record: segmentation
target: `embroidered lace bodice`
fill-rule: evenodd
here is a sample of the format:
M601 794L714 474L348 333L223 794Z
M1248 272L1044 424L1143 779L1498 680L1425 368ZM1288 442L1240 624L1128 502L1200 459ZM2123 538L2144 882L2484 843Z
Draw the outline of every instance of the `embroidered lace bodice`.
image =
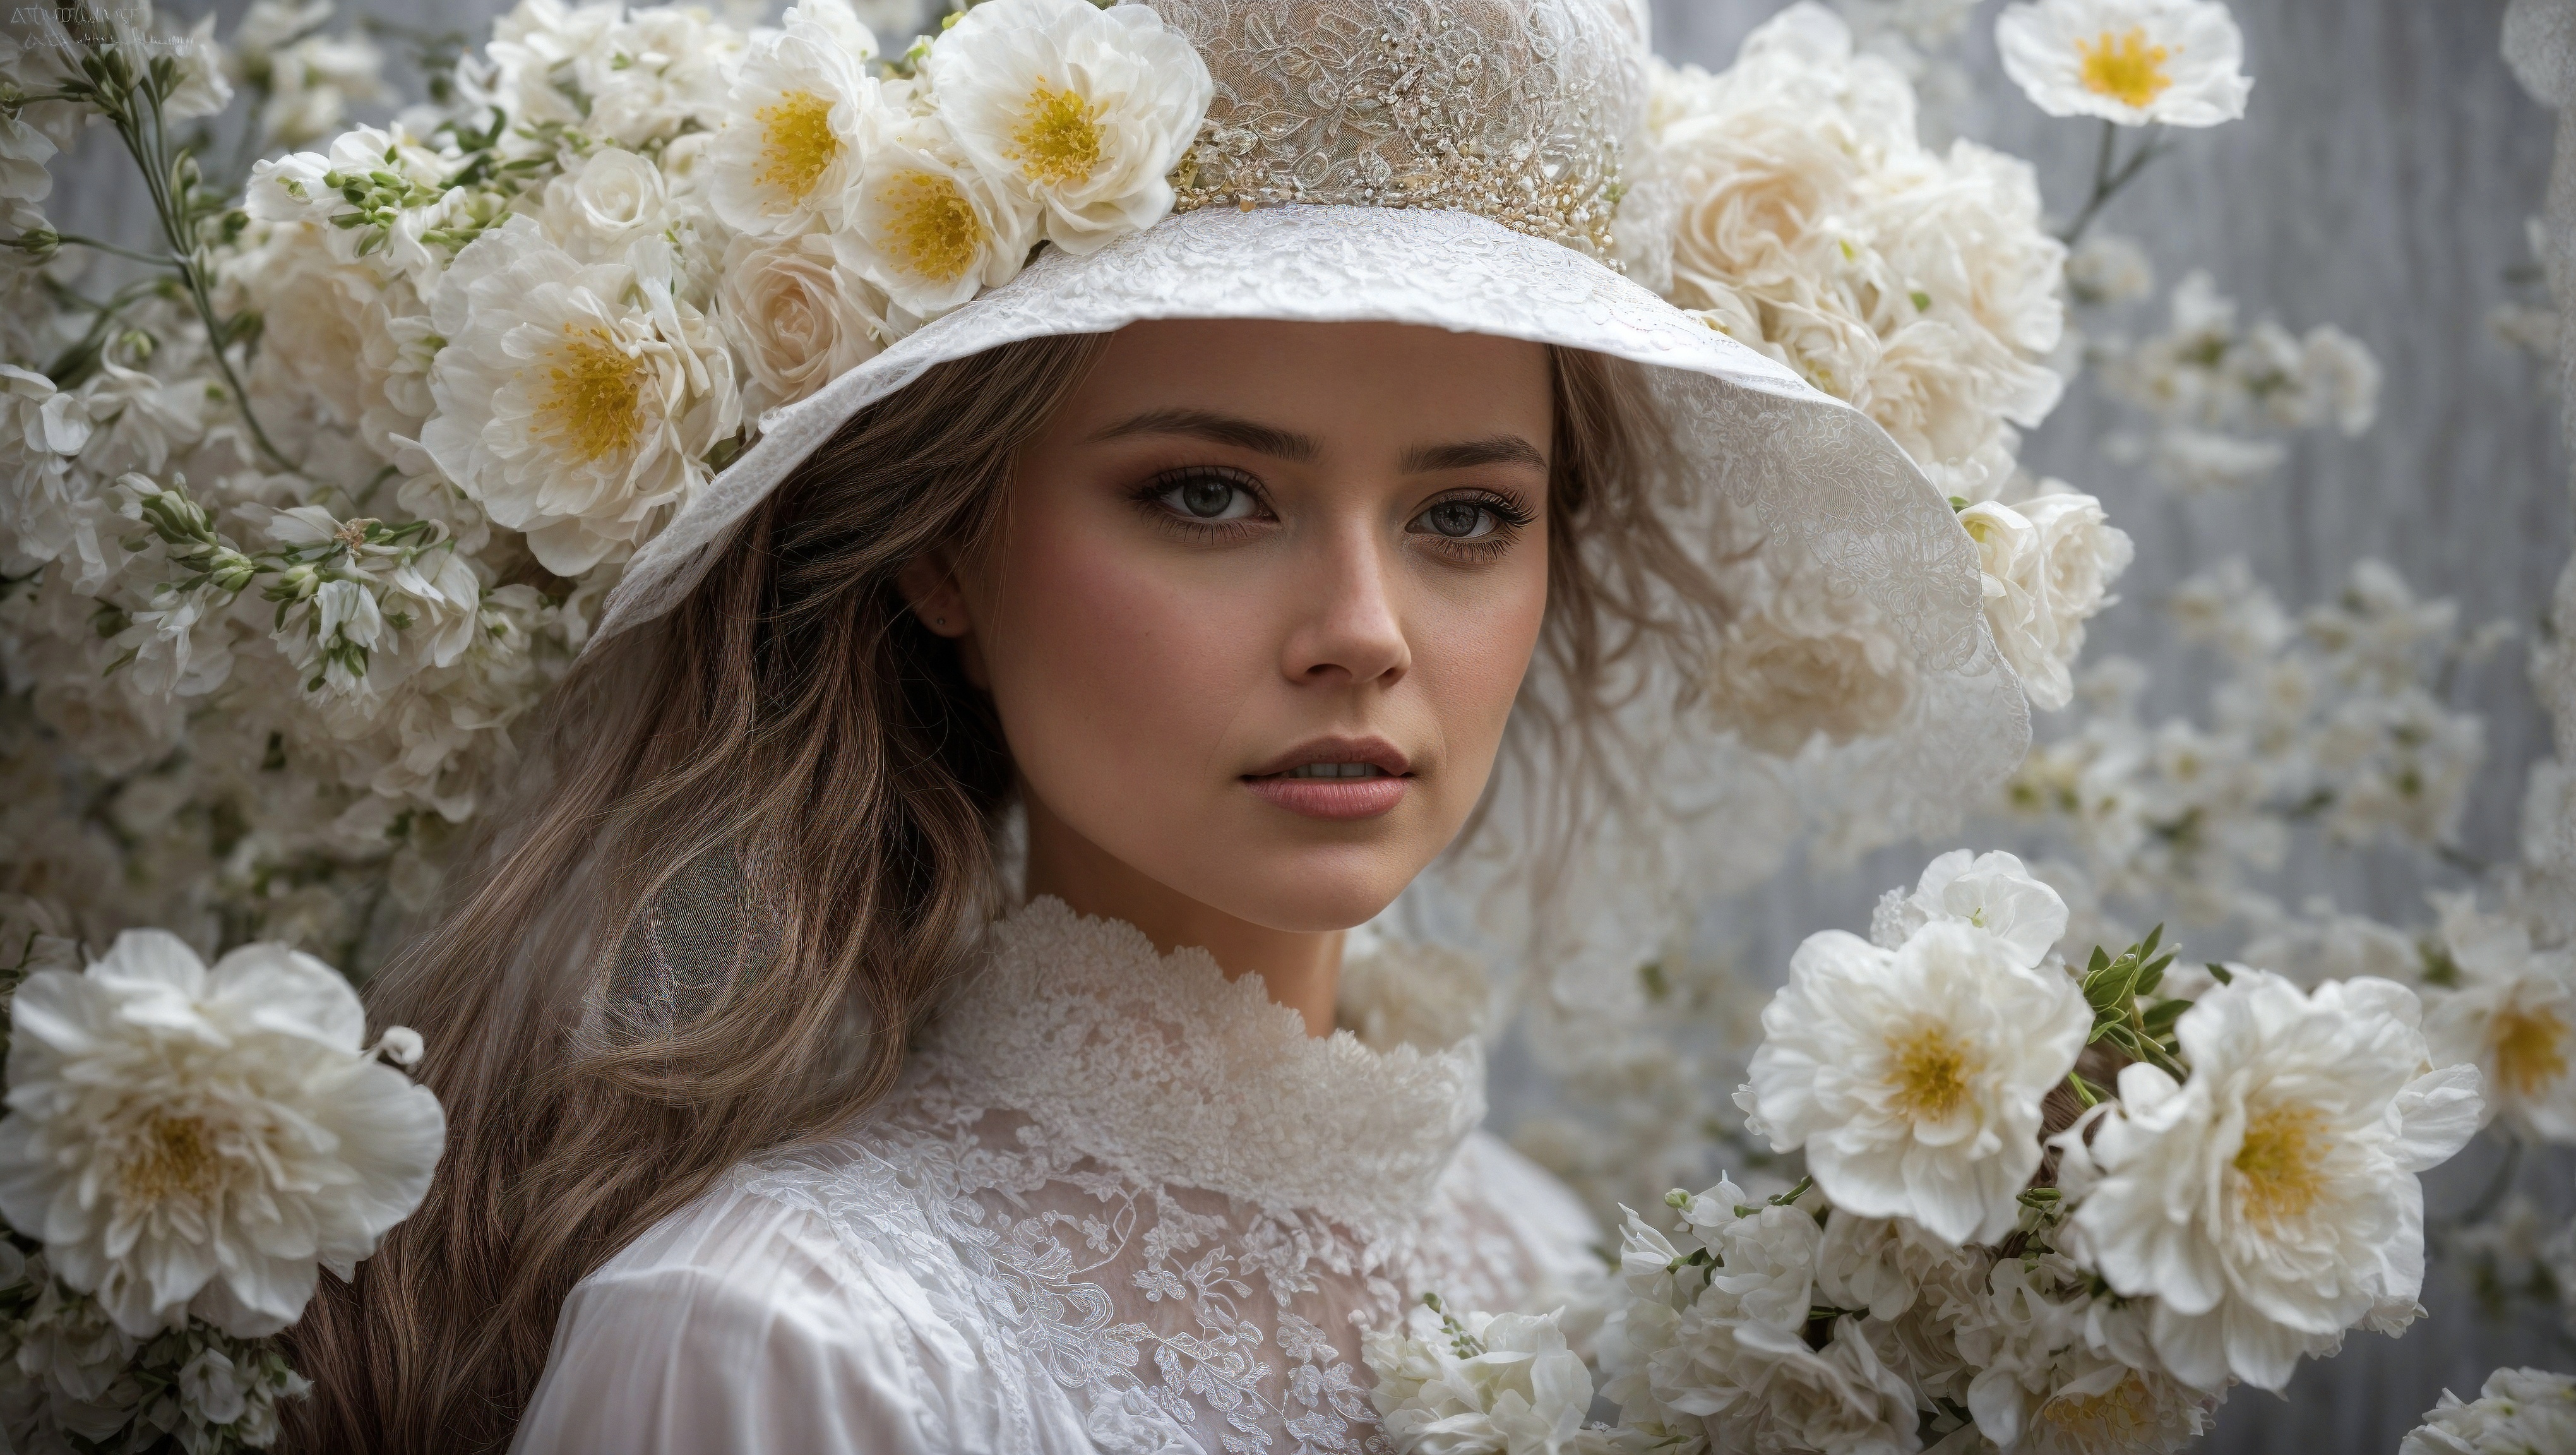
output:
M1472 1037L1448 1048L1372 1047L1347 1031L1316 1039L1252 977L1227 982L1204 951L1158 956L1139 931L1040 899L997 925L984 968L930 1032L896 1093L831 1141L752 1161L605 1263L570 1295L516 1449L529 1452L1085 1452L1237 1455L1382 1450L1359 1337L1432 1291L1464 1307L1552 1306L1593 1269L1594 1226L1562 1186L1482 1132L1482 1053Z

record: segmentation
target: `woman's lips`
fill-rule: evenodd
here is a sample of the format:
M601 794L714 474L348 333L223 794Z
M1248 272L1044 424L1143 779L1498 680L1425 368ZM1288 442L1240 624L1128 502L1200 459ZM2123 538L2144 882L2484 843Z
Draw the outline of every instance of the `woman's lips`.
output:
M1395 775L1359 778L1299 778L1271 775L1245 778L1241 780L1250 791L1271 804L1305 816L1329 820L1357 820L1375 817L1391 811L1402 800L1412 780Z

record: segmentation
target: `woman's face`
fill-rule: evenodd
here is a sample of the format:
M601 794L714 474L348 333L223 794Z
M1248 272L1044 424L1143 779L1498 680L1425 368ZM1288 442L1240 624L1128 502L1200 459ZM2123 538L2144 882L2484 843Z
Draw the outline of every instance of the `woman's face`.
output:
M1089 848L1187 901L1275 931L1339 930L1373 917L1452 839L1483 791L1542 625L1548 576L1546 514L1553 407L1549 359L1537 344L1398 325L1180 321L1136 324L1113 336L1089 378L1021 458L993 544L913 596L934 628L962 638L969 672L991 691L1029 801L1032 832Z

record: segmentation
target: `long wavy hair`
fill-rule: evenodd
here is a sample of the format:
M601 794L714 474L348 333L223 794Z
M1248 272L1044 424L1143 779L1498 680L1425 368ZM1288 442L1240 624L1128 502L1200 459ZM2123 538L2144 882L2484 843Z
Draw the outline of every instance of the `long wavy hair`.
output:
M545 1363L560 1305L578 1280L746 1157L842 1127L894 1084L915 1031L1003 903L993 845L1015 776L990 700L964 678L954 648L913 619L895 580L925 550L972 551L995 528L1016 454L1082 380L1103 338L1034 339L940 366L854 417L739 528L704 581L675 611L592 650L554 693L516 791L454 874L437 920L366 988L373 1018L418 1028L430 1049L418 1072L447 1108L449 1141L428 1199L346 1283L330 1278L289 1340L314 1392L285 1409L288 1449L418 1455L505 1447ZM1599 701L1617 663L1645 648L1689 651L1719 614L1716 586L1655 508L1669 445L1640 368L1556 349L1549 614L1540 649L1563 691L1516 713L1515 729L1580 740L1608 713Z

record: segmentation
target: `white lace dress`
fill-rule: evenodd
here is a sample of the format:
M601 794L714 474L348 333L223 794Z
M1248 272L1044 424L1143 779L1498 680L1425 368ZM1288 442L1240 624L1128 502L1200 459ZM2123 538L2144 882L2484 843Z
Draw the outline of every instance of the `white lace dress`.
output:
M549 1363L513 1448L525 1452L945 1455L949 1452L1321 1452L1382 1450L1359 1351L1362 1330L1400 1317L1424 1292L1486 1310L1554 1302L1593 1271L1595 1226L1561 1185L1475 1127L1482 1114L1482 1055L1472 1039L1446 1050L1371 1049L1346 1031L1315 1039L1251 977L1228 983L1203 951L1159 957L1139 932L1040 900L997 925L989 965L930 1034L897 1093L830 1144L747 1163L581 1281L562 1308Z

